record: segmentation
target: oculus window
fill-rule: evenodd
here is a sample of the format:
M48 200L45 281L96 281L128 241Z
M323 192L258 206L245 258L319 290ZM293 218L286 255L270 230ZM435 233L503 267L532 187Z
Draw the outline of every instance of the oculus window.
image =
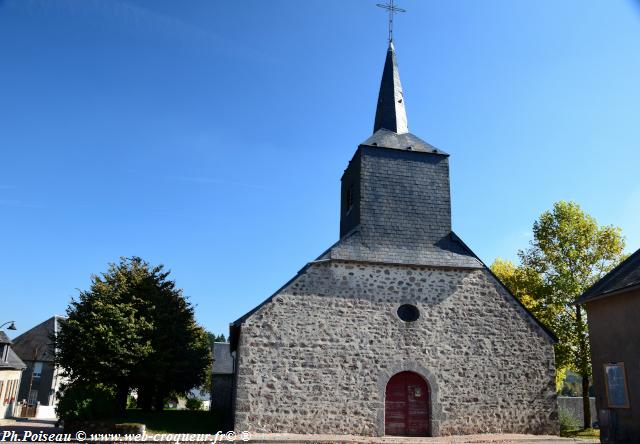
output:
M397 308L397 314L400 319L405 322L413 322L418 320L420 316L420 312L418 308L414 305L410 304L404 304Z

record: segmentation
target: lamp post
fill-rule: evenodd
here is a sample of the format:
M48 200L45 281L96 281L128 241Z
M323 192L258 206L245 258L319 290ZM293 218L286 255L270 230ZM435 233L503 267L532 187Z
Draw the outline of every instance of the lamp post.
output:
M10 324L7 328L7 330L16 330L15 323L15 321L8 321L1 325L0 324L0 329L5 326L5 325Z

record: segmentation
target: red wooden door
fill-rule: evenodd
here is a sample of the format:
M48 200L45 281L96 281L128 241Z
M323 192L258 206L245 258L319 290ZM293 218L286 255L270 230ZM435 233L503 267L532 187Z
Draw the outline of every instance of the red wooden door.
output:
M427 382L418 374L411 372L402 372L393 376L387 384L385 396L385 431L386 435L407 436L429 436L429 394Z

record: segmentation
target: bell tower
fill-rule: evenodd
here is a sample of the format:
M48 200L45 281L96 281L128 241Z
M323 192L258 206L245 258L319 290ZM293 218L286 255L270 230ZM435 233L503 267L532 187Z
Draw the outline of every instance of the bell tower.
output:
M390 40L386 55L378 97L374 123L374 133L359 146L342 177L341 196L340 242L332 249L332 257L342 257L346 259L438 265L457 263L458 255L463 255L463 263L471 254L451 232L451 209L448 154L432 146L409 131L404 92L401 84L394 44ZM472 266L477 266L477 260L473 257Z

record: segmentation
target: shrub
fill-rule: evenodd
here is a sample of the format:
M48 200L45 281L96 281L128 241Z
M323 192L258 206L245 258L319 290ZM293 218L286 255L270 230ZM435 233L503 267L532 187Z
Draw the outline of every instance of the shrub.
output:
M109 418L116 414L115 402L115 398L113 390L107 387L100 385L93 386L76 383L65 387L59 395L59 401L56 409L58 417L64 420L76 420L85 421Z
M187 398L186 403L185 407L189 410L202 410L203 406L203 402L200 399L193 397L189 398Z
M134 397L130 395L127 398L127 409L133 409L137 408L137 399Z
M563 408L559 408L559 416L560 428L561 432L573 430L578 428L579 426L576 420L569 411Z

